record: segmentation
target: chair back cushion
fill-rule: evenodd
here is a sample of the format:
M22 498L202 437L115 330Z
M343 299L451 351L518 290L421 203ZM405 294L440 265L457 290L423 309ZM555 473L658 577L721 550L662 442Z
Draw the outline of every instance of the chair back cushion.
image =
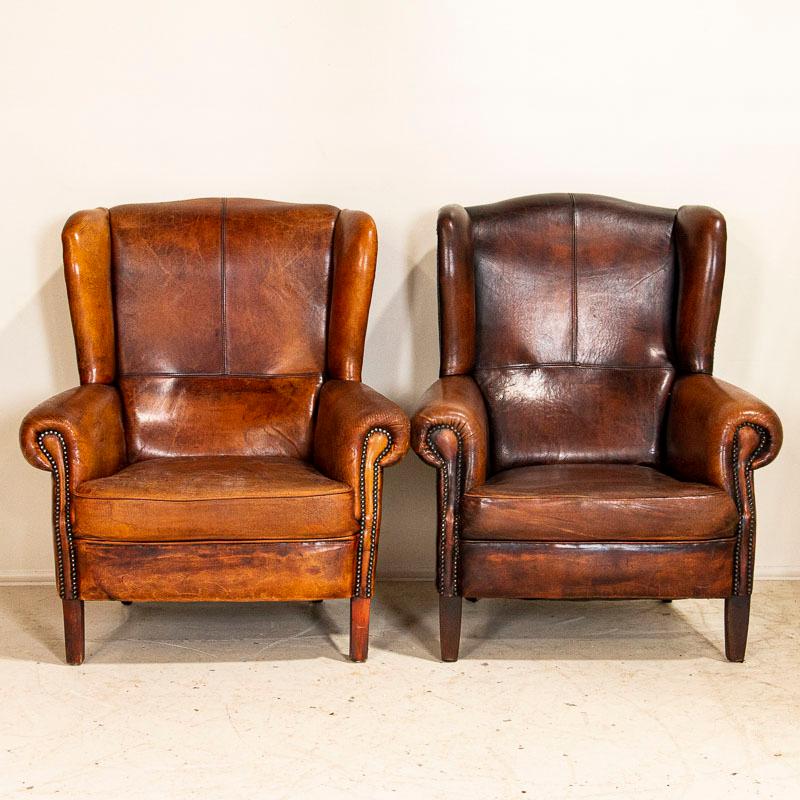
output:
M299 205L258 200L206 199L175 202L119 206L110 210L111 276L116 334L117 379L123 399L130 460L161 456L216 455L285 455L306 458L309 453L315 400L325 371L332 245L337 209L322 205Z
M471 225L475 302L475 352L474 375L483 392L491 419L494 469L549 462L614 462L648 464L658 461L660 428L674 375L674 328L677 267L673 233L676 211L586 195L542 195L467 209Z

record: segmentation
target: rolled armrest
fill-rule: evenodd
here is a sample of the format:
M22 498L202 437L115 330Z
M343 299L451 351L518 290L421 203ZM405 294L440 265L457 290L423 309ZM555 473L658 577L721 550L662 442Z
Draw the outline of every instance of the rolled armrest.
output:
M53 463L48 457L48 441L51 436L59 438L65 448L73 487L86 480L111 475L123 466L126 458L120 399L116 387L100 384L87 384L61 393L42 403L25 416L20 427L20 445L25 458L35 467L49 471L53 469Z
M386 438L385 451L379 457L381 467L398 462L408 450L409 438L409 420L400 407L363 383L357 381L329 380L324 383L320 393L317 421L314 438L314 464L327 476L351 485L358 495L362 454L365 450L368 437L381 434Z
M454 375L441 378L432 385L422 397L419 408L412 419L412 445L415 451L425 462L437 467L442 466L442 459L448 456L442 451L437 449L434 441L437 431L452 431L459 441L464 461L464 490L484 482L486 478L488 461L488 419L483 395L472 377L465 375Z
M739 469L739 463L746 462L747 469L756 469L771 462L779 452L782 442L782 428L779 418L771 408L755 397L737 387L706 374L693 374L678 379L673 388L666 429L666 456L668 469L679 478L713 484L734 493L734 470Z

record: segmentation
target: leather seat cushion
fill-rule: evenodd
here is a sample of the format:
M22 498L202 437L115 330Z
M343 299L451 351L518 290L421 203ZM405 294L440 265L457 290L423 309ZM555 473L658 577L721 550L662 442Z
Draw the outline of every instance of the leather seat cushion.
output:
M651 467L613 464L560 464L521 467L499 472L484 483L465 493L462 504L461 534L465 539L548 541L612 541L697 540L730 537L735 534L738 517L735 505L727 493L716 487L677 480Z
M73 525L76 536L108 540L169 541L216 539L242 540L332 538L350 535L360 527L353 514L354 504L353 489L347 485L327 478L307 462L287 457L216 456L157 458L133 463L112 476L88 481L78 486L73 495Z

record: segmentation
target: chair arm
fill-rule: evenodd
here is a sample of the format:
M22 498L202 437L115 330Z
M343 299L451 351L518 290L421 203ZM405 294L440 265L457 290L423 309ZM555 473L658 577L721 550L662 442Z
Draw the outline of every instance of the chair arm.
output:
M674 474L682 479L712 484L724 489L734 496L737 491L737 480L745 478L744 472L764 466L777 457L782 441L782 426L776 413L759 399L732 385L706 374L691 374L678 379L673 388L666 428L666 466Z
M320 393L317 421L314 438L314 464L327 476L350 485L354 491L354 513L360 524L353 597L370 598L373 591L376 557L381 515L382 467L398 462L408 450L409 434L409 420L401 408L369 387L357 381L329 380L324 384Z
M389 466L399 461L408 450L409 434L409 420L400 407L371 388L358 381L327 380L320 391L317 420L314 437L314 464L328 477L344 482L354 488L358 494L363 458L367 457L368 445L372 439L379 439L382 446L376 457L381 467Z
M65 458L64 469L69 471L69 478L73 487L86 480L111 475L124 465L126 459L125 442L119 393L115 387L102 384L87 384L63 392L43 402L24 417L20 429L20 445L25 458L36 468L51 471ZM50 443L51 437L59 441ZM54 447L63 452L54 452Z
M412 420L412 446L421 459L434 467L442 468L444 459L458 457L451 447L436 442L448 431L450 437L455 437L460 447L464 466L464 491L485 481L488 467L488 419L483 395L472 377L465 375L454 375L441 378L426 391Z

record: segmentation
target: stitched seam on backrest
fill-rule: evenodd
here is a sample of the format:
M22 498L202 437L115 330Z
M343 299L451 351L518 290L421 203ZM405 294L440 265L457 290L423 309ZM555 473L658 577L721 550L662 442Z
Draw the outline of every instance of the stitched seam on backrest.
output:
M227 377L232 378L240 377L261 379L303 377L322 377L323 373L317 369L312 371L268 373L256 372L228 372L224 375L217 372L134 372L122 373L118 376L122 379L139 378L218 378L223 379Z
M529 370L551 368L564 368L571 367L586 370L652 370L669 371L675 369L673 364L669 362L652 365L637 365L606 363L599 364L587 363L555 362L524 363L489 365L474 368L473 372L478 373L482 372L512 370Z
M221 286L221 336L222 358L222 372L228 375L227 329L226 308L226 261L225 257L226 239L226 223L227 201L226 197L221 199L220 222L220 264Z
M574 195L570 193L570 197L572 220L572 276L571 299L571 364L577 364L577 321L578 317L577 306L577 232L576 207Z

